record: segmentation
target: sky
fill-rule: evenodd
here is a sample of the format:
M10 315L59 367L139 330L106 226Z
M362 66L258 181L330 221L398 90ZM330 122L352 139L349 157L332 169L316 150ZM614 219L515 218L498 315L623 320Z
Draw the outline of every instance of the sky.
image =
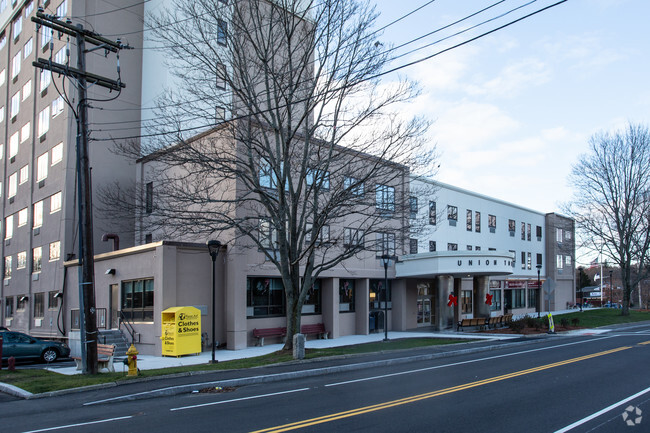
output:
M419 82L422 94L406 108L411 113L425 116L433 121L429 134L431 143L438 147L440 167L436 180L543 212L562 212L562 204L570 201L574 192L568 180L569 173L581 154L588 152L588 139L597 132L620 130L629 122L650 124L650 26L646 23L650 13L650 2L646 0L569 0L564 3L484 37L399 71L400 76ZM497 2L498 0L437 0L383 31L382 41L395 46L451 23ZM420 59L558 1L538 0L523 8L488 24L393 61L391 68ZM508 0L471 19L395 52L400 53L421 46L530 2L530 0ZM425 4L427 0L376 0L379 26L383 26ZM383 77L387 81L397 78L394 74Z

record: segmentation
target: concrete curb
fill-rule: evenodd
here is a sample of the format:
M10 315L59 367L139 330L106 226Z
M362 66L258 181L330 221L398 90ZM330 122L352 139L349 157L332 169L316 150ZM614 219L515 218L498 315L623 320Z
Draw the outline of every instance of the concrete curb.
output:
M12 385L0 382L0 392L2 392L14 396L25 399L31 398L34 394Z

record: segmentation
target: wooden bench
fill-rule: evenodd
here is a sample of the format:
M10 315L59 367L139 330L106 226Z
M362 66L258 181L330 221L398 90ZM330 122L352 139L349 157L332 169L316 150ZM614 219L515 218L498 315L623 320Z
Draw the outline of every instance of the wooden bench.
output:
M259 329L257 328L253 329L253 336L258 339L258 346L264 346L264 337L284 337L286 334L286 327L278 327L276 328L265 328Z
M464 327L465 328L472 327L478 327L479 329L483 329L486 324L487 319L482 317L481 318L463 319L457 323L457 331L462 331Z
M490 317L487 324L488 328L495 328L501 324L503 319L503 316L492 316L494 317Z
M301 333L305 335L317 335L319 339L328 339L328 332L326 331L323 323L319 323L317 324L306 324L301 326Z
M111 344L103 344L97 343L98 371L101 371L102 369L106 369L110 372L115 372L113 364L113 360L115 348L115 345ZM76 370L82 370L82 358L78 357L72 357L76 364Z

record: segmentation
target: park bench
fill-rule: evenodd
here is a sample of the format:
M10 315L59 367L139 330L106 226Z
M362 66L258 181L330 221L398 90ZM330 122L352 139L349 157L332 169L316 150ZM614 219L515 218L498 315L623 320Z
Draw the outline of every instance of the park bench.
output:
M318 323L316 324L306 324L301 326L301 333L305 335L317 335L319 339L328 339L328 332L326 331L323 323Z
M102 369L106 369L110 372L114 372L113 360L115 349L115 345L111 344L102 344L98 343L97 346L98 367L98 371L101 371ZM82 357L72 357L76 364L76 370L82 370Z
M253 329L253 336L258 339L258 346L264 346L264 337L284 337L286 334L286 327L278 327L276 328L265 328L259 329L257 328Z
M457 331L462 331L464 327L465 328L472 327L478 327L479 329L483 329L483 328L486 324L486 318L482 318L463 319L457 323Z

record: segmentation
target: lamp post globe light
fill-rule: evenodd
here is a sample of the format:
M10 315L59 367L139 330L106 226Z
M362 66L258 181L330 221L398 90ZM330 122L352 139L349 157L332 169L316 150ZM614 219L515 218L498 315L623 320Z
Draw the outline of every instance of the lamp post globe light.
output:
M537 278L538 294L538 298L537 307L536 305L538 315L538 319L540 318L541 302L541 296L542 288L540 282L540 276L542 265L538 263L536 266L537 270Z
M211 362L212 364L216 363L215 358L215 320L216 312L215 303L216 281L216 260L221 246L221 242L217 240L209 240L206 244L210 255L212 260L212 306L211 341Z
M390 256L384 253L381 257L384 267L385 272L384 285L384 330L385 336L384 341L388 341L388 319L387 315L388 309L387 304L388 306L388 282L387 273L388 267L390 260Z

